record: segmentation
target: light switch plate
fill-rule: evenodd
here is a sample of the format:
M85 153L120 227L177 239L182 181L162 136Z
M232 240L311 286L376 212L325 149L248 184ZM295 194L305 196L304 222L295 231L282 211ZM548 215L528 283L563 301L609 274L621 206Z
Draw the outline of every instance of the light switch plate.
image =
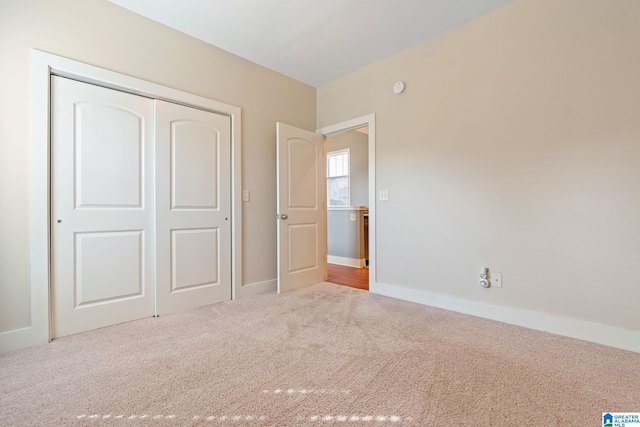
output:
M379 193L379 201L389 201L389 194L388 190L380 190Z
M250 201L250 191L248 190L243 190L242 194L242 198L243 202L247 202Z
M490 279L491 287L500 288L502 288L502 274L500 273L490 273Z

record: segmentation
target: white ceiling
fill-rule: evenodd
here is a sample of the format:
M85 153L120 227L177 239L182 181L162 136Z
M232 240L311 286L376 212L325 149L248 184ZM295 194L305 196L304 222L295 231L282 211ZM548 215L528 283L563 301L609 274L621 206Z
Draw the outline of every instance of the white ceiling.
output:
M266 67L316 87L338 78L509 3L515 0L108 0L123 7Z

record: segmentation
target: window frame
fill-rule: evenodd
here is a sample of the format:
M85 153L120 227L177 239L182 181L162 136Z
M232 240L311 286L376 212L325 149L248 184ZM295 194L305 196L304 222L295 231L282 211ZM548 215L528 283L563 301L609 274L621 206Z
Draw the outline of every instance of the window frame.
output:
M335 150L327 152L326 160L325 164L326 169L327 203L327 208L346 207L351 206L351 159L350 148L345 148L343 149ZM347 205L333 205L330 203L329 180L337 178L344 178L345 176L347 179ZM329 171L329 161L330 157L340 155L346 153L347 157L348 172L346 175L342 175L330 176Z

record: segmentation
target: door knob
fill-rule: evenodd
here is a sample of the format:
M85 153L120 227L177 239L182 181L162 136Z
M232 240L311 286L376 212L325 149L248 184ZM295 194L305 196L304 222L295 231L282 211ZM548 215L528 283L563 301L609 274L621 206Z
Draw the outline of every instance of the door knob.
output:
M280 217L283 221L284 220L288 219L288 215L286 214L281 214Z

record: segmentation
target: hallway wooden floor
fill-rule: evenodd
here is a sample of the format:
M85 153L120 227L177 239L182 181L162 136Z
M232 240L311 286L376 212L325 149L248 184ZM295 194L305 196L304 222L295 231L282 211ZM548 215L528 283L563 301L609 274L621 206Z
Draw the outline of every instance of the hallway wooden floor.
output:
M365 290L369 290L369 268L357 268L344 266L333 264L328 264L328 282Z

